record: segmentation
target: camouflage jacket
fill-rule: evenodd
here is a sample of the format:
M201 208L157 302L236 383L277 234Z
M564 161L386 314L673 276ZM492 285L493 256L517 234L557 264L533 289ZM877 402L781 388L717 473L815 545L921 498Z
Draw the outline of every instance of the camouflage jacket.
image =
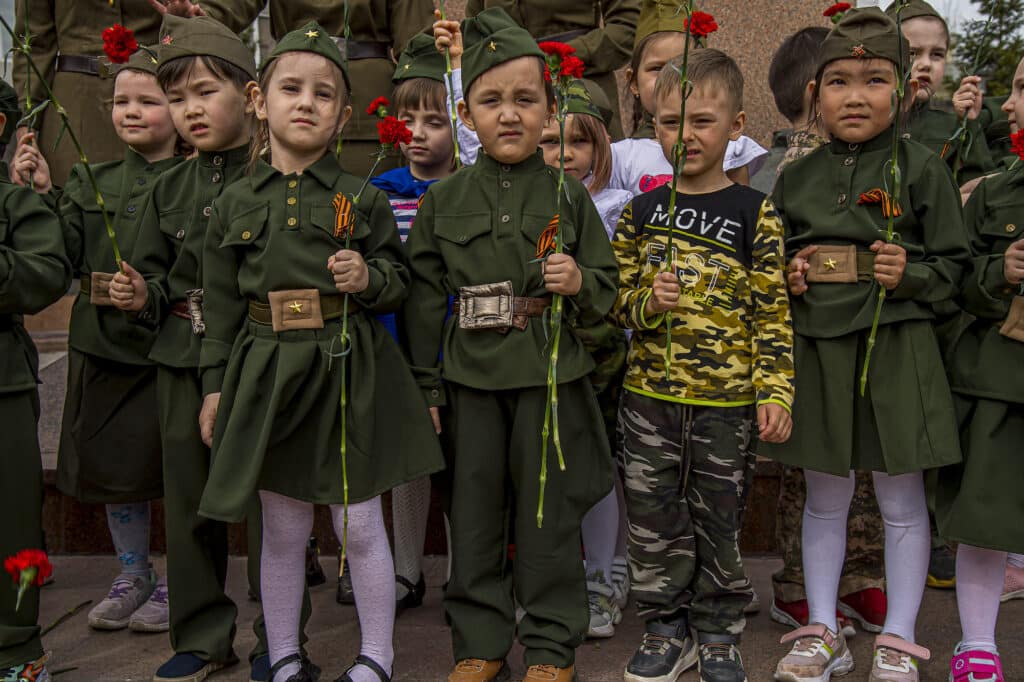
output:
M673 234L674 264L683 289L679 304L672 314L672 376L665 378L665 314L649 319L643 313L654 277L660 270L667 251L669 186L663 186L637 197L625 208L612 243L620 270L619 292L610 316L618 325L633 329L624 388L654 398L698 405L734 406L774 402L790 408L794 396L793 338L784 273L783 228L774 208L761 192L737 184L706 195L678 195Z

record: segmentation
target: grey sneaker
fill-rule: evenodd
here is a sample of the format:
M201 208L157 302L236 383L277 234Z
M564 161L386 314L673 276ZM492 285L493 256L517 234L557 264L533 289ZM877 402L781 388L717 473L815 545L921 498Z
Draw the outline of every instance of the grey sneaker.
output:
M106 598L91 610L88 615L88 622L91 628L102 630L119 630L128 626L131 616L150 596L154 590L154 581L140 576L133 577L120 574L114 581Z
M735 635L723 635L707 633L698 633L699 653L699 669L701 682L747 682L747 678L738 646L739 637Z
M614 636L616 626L622 619L621 611L615 602L615 593L613 587L606 582L601 572L597 571L588 576L587 584L588 600L590 618L587 635L591 638L608 638Z
M612 571L612 586L615 592L615 602L620 610L625 609L627 605L630 588L630 582L628 568L628 562L625 556L617 556L613 558Z
M169 628L168 594L166 582L166 578L161 578L147 601L131 615L128 627L134 631L147 633L166 632Z

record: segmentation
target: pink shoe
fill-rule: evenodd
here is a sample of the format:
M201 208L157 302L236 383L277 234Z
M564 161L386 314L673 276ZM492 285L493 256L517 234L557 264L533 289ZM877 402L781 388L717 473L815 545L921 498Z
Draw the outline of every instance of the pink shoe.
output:
M875 638L873 664L869 678L869 682L919 682L918 660L926 661L931 657L928 649L897 636L888 634L881 634Z
M1020 568L1007 564L1004 581L1004 588L1000 600L1002 602L1007 602L1011 600L1024 598L1024 568Z
M957 654L952 658L949 682L1005 682L999 656L984 650L974 649L969 649Z

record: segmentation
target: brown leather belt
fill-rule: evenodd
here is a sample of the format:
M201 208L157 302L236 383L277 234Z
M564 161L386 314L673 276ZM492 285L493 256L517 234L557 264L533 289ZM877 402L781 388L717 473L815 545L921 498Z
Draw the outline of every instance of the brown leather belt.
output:
M321 313L324 320L336 319L342 317L345 295L321 295L319 300ZM269 326L273 324L271 304L250 299L248 306L248 316L250 320L258 324ZM349 314L361 311L363 307L353 298L349 296L348 309Z
M389 42L374 41L364 41L347 39L340 37L333 38L348 60L352 61L366 59L391 59L390 51L391 45Z
M579 29L543 37L538 39L537 42L556 42L567 43L590 32L590 29Z
M521 331L527 329L528 318L535 318L542 317L546 309L550 307L552 301L551 297L512 297L512 326ZM461 306L458 297L452 301L452 317L458 318Z
M120 67L95 56L59 54L56 58L55 67L57 72L67 72L78 73L95 76L101 78L109 78L114 76Z
M189 313L188 306L185 301L177 301L171 303L169 307L169 313L174 316L187 320L191 322L191 317Z

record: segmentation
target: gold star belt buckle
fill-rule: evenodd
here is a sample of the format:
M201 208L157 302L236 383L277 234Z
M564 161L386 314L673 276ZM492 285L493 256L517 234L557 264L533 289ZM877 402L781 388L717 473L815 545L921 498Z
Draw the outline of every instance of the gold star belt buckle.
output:
M272 327L275 332L280 332L301 329L324 329L324 322L319 291L315 289L302 289L300 290L285 290L268 292L268 301L270 306Z
M806 278L807 282L854 283L858 282L858 263L856 245L851 244L847 245L817 245L817 251L809 257L810 268L807 273Z

